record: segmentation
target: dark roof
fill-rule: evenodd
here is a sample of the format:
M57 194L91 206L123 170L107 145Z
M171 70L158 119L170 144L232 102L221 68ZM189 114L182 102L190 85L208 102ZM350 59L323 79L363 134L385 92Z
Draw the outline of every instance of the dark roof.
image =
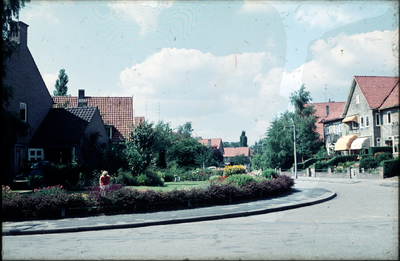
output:
M77 108L52 108L48 113L29 143L31 148L68 147L72 147L81 142L88 124L92 119L98 107L81 107Z
M105 125L110 125L114 126L112 141L117 142L128 137L133 130L134 122L133 101L133 97L96 97L84 96L86 97L82 100L87 102L87 106L97 106L101 116ZM78 96L54 96L53 99L54 104L54 108L65 105L69 108L70 107L78 107Z

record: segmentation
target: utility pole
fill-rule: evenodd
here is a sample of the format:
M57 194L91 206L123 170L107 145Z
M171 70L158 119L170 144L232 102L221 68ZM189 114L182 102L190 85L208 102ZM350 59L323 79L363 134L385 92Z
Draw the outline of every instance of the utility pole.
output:
M285 125L284 130L287 128L291 128L293 127L294 143L294 155L295 171L295 176L296 180L298 178L297 171L297 163L296 142L296 134L295 125L291 125L293 126L286 126Z

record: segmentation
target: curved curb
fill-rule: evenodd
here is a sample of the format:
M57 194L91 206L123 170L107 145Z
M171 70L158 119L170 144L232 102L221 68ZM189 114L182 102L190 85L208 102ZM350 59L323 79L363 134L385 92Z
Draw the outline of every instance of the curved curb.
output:
M274 207L249 211L244 211L235 213L215 215L208 215L186 218L178 218L160 221L152 221L148 222L144 221L140 222L114 225L106 225L60 228L29 230L26 231L17 229L2 232L2 236L30 235L39 234L46 234L63 233L95 231L111 229L117 229L134 228L161 225L179 224L186 223L215 220L250 216L288 210L293 209L310 206L328 201L336 197L338 195L331 190L325 189L330 192L329 195L320 197L314 200L307 200L304 202L296 204L288 204L281 206Z

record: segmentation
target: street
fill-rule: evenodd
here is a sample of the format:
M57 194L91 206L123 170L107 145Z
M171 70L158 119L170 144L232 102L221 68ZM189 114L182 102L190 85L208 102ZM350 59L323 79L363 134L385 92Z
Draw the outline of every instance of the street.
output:
M398 260L398 177L389 179L376 180L326 179L300 178L294 182L313 187L321 187L335 191L338 195L334 199L320 204L285 211L246 217L171 225L145 227L130 229L121 229L73 233L21 236L3 236L2 260L37 259L41 260L94 259L118 260L125 259L156 259L160 260L207 259L247 259L256 260L305 259L309 260L326 259L368 259L372 260L383 259Z

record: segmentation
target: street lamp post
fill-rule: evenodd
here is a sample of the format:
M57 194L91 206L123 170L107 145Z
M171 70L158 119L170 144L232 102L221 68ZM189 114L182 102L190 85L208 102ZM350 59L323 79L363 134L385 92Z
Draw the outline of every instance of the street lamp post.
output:
M297 158L296 153L297 155L296 150L296 134L295 125L291 125L293 126L285 126L284 129L288 128L292 128L293 127L294 143L294 154L295 170L295 176L296 180L298 178L297 171Z

